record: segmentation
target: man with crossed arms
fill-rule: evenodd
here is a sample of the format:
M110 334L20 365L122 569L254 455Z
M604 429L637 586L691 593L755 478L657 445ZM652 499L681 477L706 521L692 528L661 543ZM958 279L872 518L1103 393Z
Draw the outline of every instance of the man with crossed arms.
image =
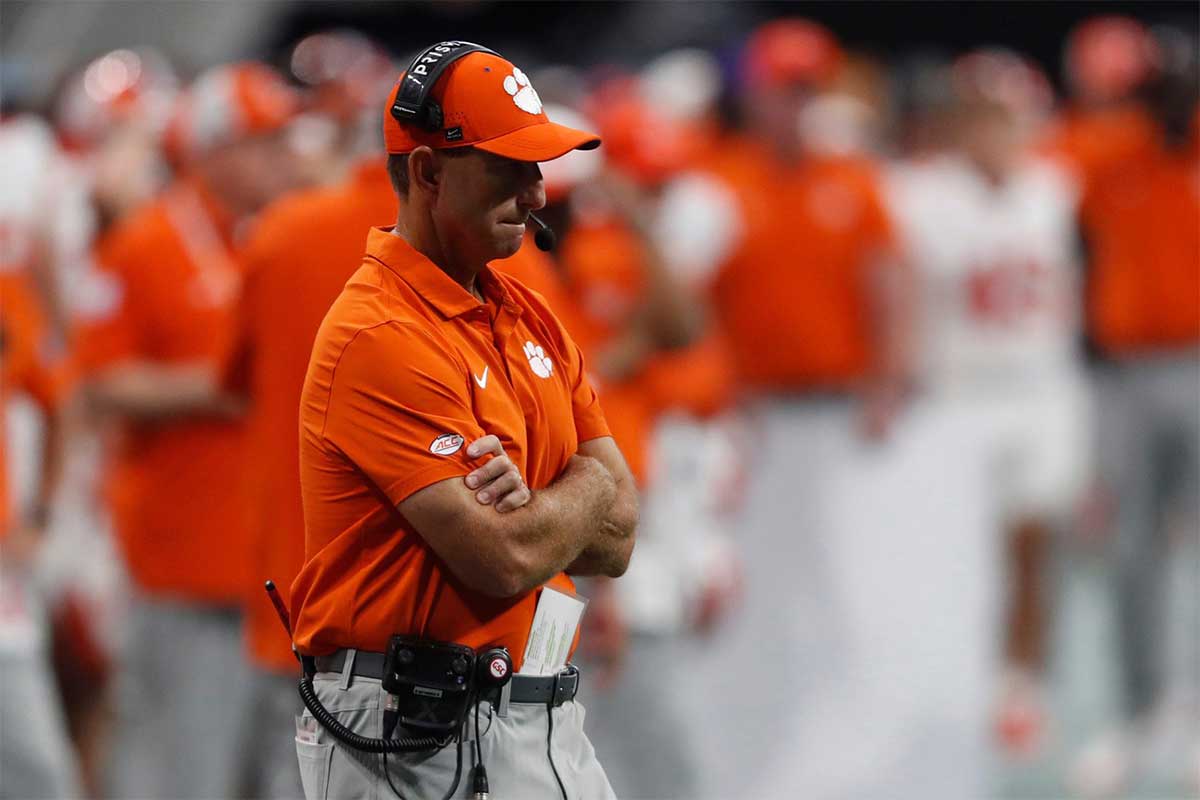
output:
M542 587L573 594L571 575L622 575L631 555L638 512L634 481L607 427L577 347L540 295L487 265L517 252L530 214L545 205L545 191L537 163L600 144L596 136L550 122L525 74L498 55L476 51L453 62L431 88L446 127L432 130L397 123L390 110L404 79L393 92L383 121L389 174L402 203L396 227L369 231L366 257L330 310L317 335L301 400L301 476L307 560L291 589L295 645L316 663L315 693L343 724L365 736L378 736L382 692L377 664L392 634L484 647L507 646L519 672ZM463 741L472 768L477 735L494 791L513 797L611 798L611 788L582 729L583 713L570 690L553 701L521 704L515 687L506 715L481 700L480 731L469 723ZM307 798L391 796L387 779L408 797L441 797L456 781L456 749L382 757L347 749L304 715L296 741ZM576 673L563 671L559 680L576 681Z

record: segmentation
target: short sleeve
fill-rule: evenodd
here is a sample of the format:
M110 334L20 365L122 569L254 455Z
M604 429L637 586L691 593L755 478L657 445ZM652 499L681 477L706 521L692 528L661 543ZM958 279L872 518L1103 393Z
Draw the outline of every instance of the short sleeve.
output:
M58 407L69 386L69 374L67 368L61 363L50 364L39 359L30 363L29 369L19 376L16 382L40 407L44 412L49 413Z
M581 348L577 345L561 322L551 314L562 345L562 352L566 355L567 369L567 378L571 391L571 407L579 443L611 434L596 392L587 373L586 364ZM538 300L545 300L538 295Z
M83 373L93 372L115 363L138 356L140 348L136 310L137 304L130 297L134 287L122 267L121 248L102 245L92 263L87 266L69 297L73 334L73 348L78 366Z
M578 439L580 443L593 439L611 435L610 431L597 395L583 366L583 355L576 344L569 342L575 353L573 361L577 360L580 366L572 388L572 408Z
M0 288L0 297L3 301L3 323L0 327L0 346L3 350L3 390L15 390L28 395L47 413L57 406L65 384L65 369L59 360L52 357L44 318L33 293L22 279L4 281Z
M426 333L408 324L387 323L359 331L341 354L333 373L322 437L352 461L396 506L419 489L448 478L467 475L473 468L466 454L466 445L484 434L472 410L468 380L469 369L450 356Z

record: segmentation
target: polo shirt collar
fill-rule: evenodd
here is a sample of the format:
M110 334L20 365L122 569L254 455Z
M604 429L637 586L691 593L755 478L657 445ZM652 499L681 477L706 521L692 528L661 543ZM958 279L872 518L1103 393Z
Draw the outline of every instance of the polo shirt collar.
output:
M447 318L454 318L485 306L474 295L456 282L424 255L415 249L403 238L392 233L391 228L372 227L368 235L366 254L378 261L407 283L427 302ZM521 309L510 297L506 288L488 267L479 273L478 282L482 294L499 306L519 314Z

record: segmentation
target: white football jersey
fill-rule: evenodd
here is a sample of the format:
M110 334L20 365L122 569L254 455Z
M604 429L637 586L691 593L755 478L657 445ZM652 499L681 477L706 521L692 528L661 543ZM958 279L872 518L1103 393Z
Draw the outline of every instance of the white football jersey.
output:
M90 179L84 164L60 150L53 132L45 122L31 115L20 115L0 124L0 269L20 269L28 267L36 246L49 247L50 266L61 296L66 296L90 262L90 250L97 226L95 214L90 201Z
M47 209L48 198L45 191L43 175L51 168L57 150L52 131L36 117L22 116L0 124L0 184L0 265L7 270L25 266L31 260L34 241L32 233Z
M1076 220L1077 192L1067 176L1048 163L1029 159L1002 184L993 184L961 157L946 155L924 162L895 167L888 179L888 195L898 233L918 277L920 290L919 339L921 375L931 388L979 388L986 385L1010 385L1011 380L1074 369L1080 313Z

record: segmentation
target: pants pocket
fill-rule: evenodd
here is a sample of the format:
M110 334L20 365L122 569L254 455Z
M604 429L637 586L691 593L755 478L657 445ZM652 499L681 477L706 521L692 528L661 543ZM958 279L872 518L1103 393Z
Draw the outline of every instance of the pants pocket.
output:
M330 765L334 749L333 743L321 744L296 739L296 748L303 791L306 800L327 800L330 775Z

